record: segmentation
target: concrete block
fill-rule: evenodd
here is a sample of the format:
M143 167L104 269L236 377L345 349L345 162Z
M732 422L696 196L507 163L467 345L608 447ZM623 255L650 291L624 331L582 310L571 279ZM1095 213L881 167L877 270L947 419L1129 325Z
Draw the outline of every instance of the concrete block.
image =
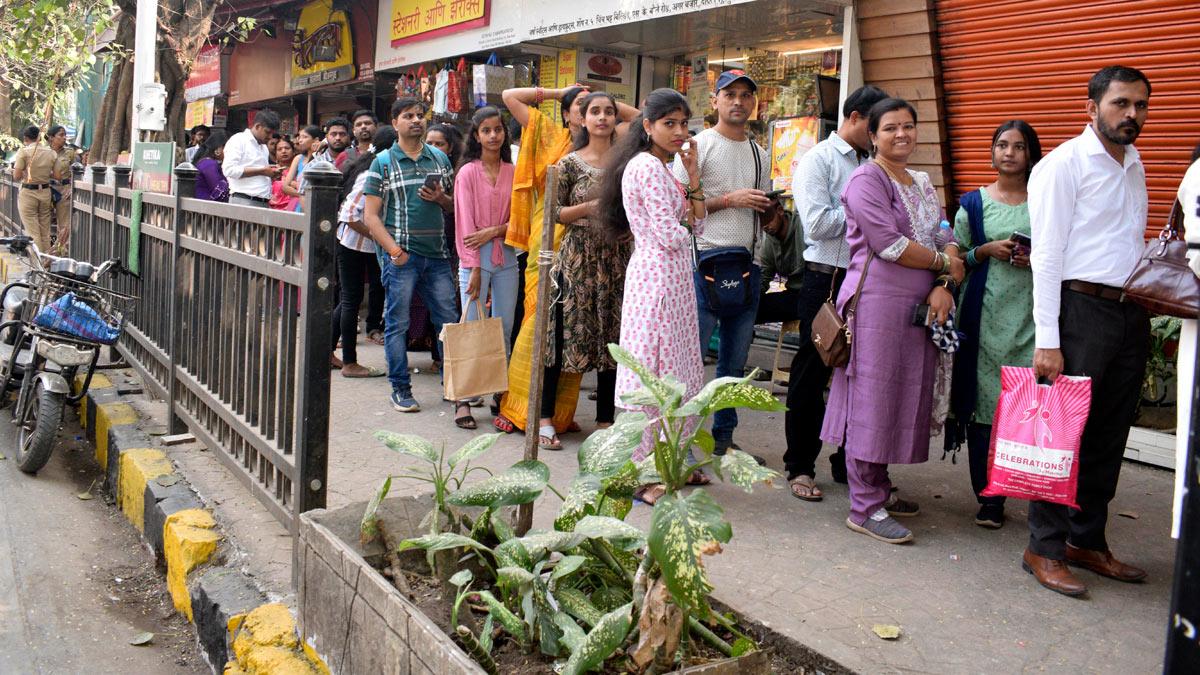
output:
M205 506L196 495L189 490L180 490L163 499L157 499L152 490L156 483L152 481L146 485L145 508L143 539L152 547L156 557L156 563L165 570L164 528L167 518L174 513L190 509L201 509Z
M118 425L110 428L108 434L108 458L104 488L111 494L115 496L118 490L119 472L120 463L119 458L120 453L127 449L151 447L151 441L146 434L132 425Z
M102 468L107 468L107 453L110 428L120 425L130 425L136 423L139 418L135 409L127 403L119 402L97 402L93 409L89 407L89 415L94 415L94 423L89 428L89 435L95 446L95 458Z
M140 532L144 532L144 520L145 508L144 499L147 482L161 476L173 474L174 466L161 450L149 448L126 449L119 457L120 466L117 499L119 506L126 516Z
M195 436L189 433L181 433L183 434L167 435L161 436L160 440L162 444L168 446L194 442L196 440Z
M354 596L354 588L342 579L340 567L332 566L309 548L304 553L303 599L300 604L301 612L302 636L305 642L312 640L317 651L336 665L343 663L347 645L346 623Z
M250 673L273 673L304 675L328 675L329 671L323 662L311 658L312 651L303 649L295 631L295 622L284 604L272 603L259 606L250 612L240 622L236 616L230 624L234 631L233 652L238 666Z
M206 658L210 664L219 667L229 661L230 656L228 642L230 621L236 616L245 614L264 603L265 599L244 576L235 570L224 568L214 568L205 571L196 578L191 587L191 604L199 642Z
M167 583L176 609L192 622L193 616L186 576L198 566L208 561L215 551L221 536L215 529L216 524L209 512L198 509L190 509L177 512L167 517L164 527L164 555L167 566Z

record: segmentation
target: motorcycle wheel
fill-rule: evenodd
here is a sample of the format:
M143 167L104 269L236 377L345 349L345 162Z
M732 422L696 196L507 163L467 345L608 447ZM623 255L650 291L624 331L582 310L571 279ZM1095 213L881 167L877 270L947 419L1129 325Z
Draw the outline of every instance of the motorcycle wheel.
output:
M37 382L30 398L18 422L20 428L16 461L18 467L23 473L36 474L49 460L56 440L61 422L65 399L64 395L45 390L41 382Z

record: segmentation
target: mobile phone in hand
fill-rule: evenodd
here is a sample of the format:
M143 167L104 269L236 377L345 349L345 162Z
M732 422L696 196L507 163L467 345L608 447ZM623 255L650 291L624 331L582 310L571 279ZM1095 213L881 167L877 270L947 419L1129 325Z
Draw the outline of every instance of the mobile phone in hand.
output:
M787 192L783 188L778 190L773 190L764 194L766 198L774 201L779 199Z
M432 191L436 190L441 181L441 174L436 173L427 175L424 181L424 187Z
M925 303L915 305L912 315L911 320L912 325L920 327L928 327L930 323L931 313L930 305Z
M1009 239L1015 242L1018 247L1022 247L1027 250L1031 250L1032 241L1030 236L1020 232L1013 232Z

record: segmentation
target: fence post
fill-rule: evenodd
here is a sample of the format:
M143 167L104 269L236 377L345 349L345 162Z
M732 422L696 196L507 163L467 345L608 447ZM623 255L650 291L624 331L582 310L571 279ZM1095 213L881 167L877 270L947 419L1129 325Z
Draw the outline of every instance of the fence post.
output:
M112 167L115 178L115 186L118 188L129 188L131 176L132 168L128 166L120 165Z
M118 165L111 168L114 174L113 226L110 244L111 248L109 259L124 258L127 251L118 251L119 214L123 211L120 207L121 200L120 189L129 189L132 169L130 166Z
M332 335L332 313L334 308L336 235L338 200L342 175L329 162L320 161L306 168L307 195L304 206L309 222L302 240L305 280L302 292L302 318L300 351L301 365L297 396L296 435L298 478L296 514L326 506L327 461L329 437L330 369L328 365Z
M171 260L171 292L169 305L168 372L167 390L168 394L168 429L171 434L185 433L184 421L176 414L177 368L176 360L179 349L178 313L181 294L186 284L182 281L179 260L182 252L181 241L181 233L183 222L183 208L182 199L194 197L198 171L191 163L186 161L175 167L175 201L173 213L173 238Z
M92 189L89 204L89 224L88 228L89 240L87 250L89 262L100 262L97 258L99 241L103 241L98 231L96 214L98 198L99 198L97 188L105 183L108 167L102 164L94 164L90 166L92 173Z
M76 162L71 165L72 181L71 199L72 203L71 212L69 217L67 238L68 256L74 258L79 258L79 252L75 237L76 232L75 223L76 219L75 214L79 192L74 185L84 180L83 179L85 168L83 164Z

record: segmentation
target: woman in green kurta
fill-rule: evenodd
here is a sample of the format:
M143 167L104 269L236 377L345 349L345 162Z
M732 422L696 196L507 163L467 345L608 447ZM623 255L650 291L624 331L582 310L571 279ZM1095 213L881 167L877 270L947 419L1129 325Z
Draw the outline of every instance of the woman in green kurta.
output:
M1032 279L1026 238L1019 244L1014 234L1030 235L1030 225L1026 190L1029 173L1042 154L1036 132L1024 121L1014 120L1003 123L994 133L991 150L998 180L964 196L955 219L955 232L969 272L958 309L959 327L964 334L963 347L956 356L952 407L960 430L965 431L972 485L980 506L975 522L982 527L999 528L1004 524L1004 498L980 496L987 483L987 468L993 417L1000 391L1000 368L1004 365L1026 366L1032 362L1034 346Z

